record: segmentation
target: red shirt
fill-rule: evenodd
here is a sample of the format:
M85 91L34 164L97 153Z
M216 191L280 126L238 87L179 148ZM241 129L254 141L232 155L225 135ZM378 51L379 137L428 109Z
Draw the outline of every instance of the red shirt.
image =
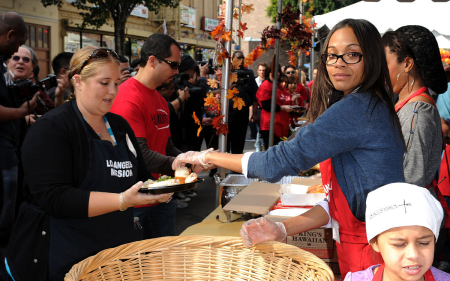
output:
M275 136L280 137L288 136L289 130L289 113L284 111L280 111L275 113L275 117L274 132ZM263 108L261 102L267 100L271 100L272 92L272 84L269 80L265 80L260 86L256 95L259 105ZM280 106L290 104L290 96L288 99L289 93L286 92L279 86L277 90L276 104ZM260 130L270 130L270 117L271 113L263 109L262 108L260 117Z
M314 81L315 80L310 80L312 81L308 82L308 86L311 90L314 82Z
M304 102L309 102L309 98L306 91L305 87L300 83L299 82L297 87L296 92L300 94L303 99Z
M120 115L127 120L134 132L137 138L146 138L147 142L148 148L161 154L166 156L166 146L170 135L170 112L167 103L163 97L155 90L150 89L135 79L130 78L119 86L119 91L110 112ZM153 174L154 178L158 178L158 174Z

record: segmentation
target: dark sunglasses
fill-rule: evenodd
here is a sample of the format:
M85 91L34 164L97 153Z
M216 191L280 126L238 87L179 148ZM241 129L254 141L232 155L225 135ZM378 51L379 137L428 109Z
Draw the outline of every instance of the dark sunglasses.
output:
M93 51L84 62L81 67L78 73L79 74L80 74L82 70L93 58L108 57L109 54L117 59L119 59L119 57L115 51L111 49L104 48L100 48Z
M285 73L287 74L295 74L295 71L289 71L287 72Z
M16 61L16 62L20 61L21 57L23 59L21 60L25 63L29 63L31 60L30 58L25 56L23 57L22 57L15 55L16 56L12 56L12 60Z
M161 60L168 64L171 68L175 70L179 68L180 63L173 61L166 60L159 57L155 55L151 54L149 54L149 58L151 56L153 56L159 60Z

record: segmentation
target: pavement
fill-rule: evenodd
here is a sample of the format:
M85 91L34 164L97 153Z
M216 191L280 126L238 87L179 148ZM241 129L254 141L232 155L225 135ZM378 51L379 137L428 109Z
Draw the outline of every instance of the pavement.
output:
M198 176L205 178L204 182L198 184L197 189L196 187L197 196L192 198L188 203L188 207L183 209L177 209L176 218L175 235L179 235L181 233L187 228L195 224L199 223L218 207L215 205L216 197L216 185L213 177L209 177L209 172L201 172ZM244 149L244 152L255 151L255 146L254 148L255 141L246 141ZM203 142L202 150L206 149L206 144ZM249 130L247 130L247 137L249 137Z

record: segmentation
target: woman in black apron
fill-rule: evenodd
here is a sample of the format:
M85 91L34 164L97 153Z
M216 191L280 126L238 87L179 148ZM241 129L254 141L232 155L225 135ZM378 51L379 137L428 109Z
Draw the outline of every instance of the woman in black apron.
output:
M24 168L26 185L24 191L27 201L21 206L9 246L6 261L7 269L15 281L24 280L61 280L74 264L102 250L135 241L141 238L141 233L134 228L134 212L132 206L169 201L172 194L150 195L137 192L143 183L141 182L153 177L147 170L138 144L132 129L122 117L108 112L118 91L117 85L120 76L118 55L112 50L87 46L76 53L71 60L71 70L69 74L72 92L76 97L42 118L32 126L24 143L22 160Z

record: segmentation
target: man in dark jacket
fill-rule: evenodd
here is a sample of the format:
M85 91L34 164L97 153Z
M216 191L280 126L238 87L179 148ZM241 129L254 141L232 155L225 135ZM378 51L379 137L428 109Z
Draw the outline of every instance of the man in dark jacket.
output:
M202 121L203 114L204 100L208 91L207 81L206 81L208 74L208 63L202 66L198 66L191 56L183 55L181 59L181 62L179 70L180 74L176 80L175 84L177 89L181 89L188 88L190 96L189 100L186 102L182 111L182 119L184 122L183 126L185 130L185 144L184 151L201 151L202 138L197 137L198 126L195 122L193 115L194 111L198 119Z

